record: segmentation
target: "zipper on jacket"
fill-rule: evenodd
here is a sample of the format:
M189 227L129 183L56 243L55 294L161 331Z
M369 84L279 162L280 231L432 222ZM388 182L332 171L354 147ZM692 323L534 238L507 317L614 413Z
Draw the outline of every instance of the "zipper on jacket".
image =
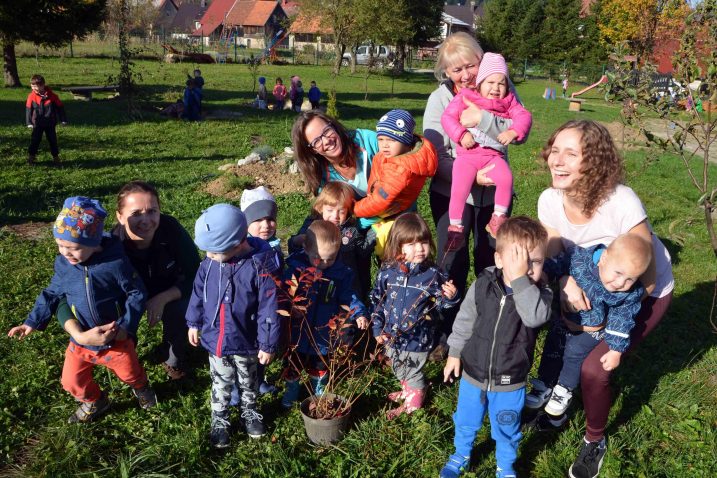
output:
M216 357L221 357L222 346L225 329L225 308L224 297L225 293L221 285L222 281L223 271L226 264L222 262L220 265L219 274L219 286L218 291L219 295L218 300L220 301L218 310L219 320L219 328L215 353ZM216 311L215 313L215 319L216 317Z
M91 297L90 290L90 284L89 271L87 266L83 266L85 274L85 289L88 308L92 317L95 326L99 326L100 324L93 306L93 301Z
M506 300L506 296L502 294L499 310L498 317L495 324L491 349L489 362L488 377L488 384L487 391L491 391L493 380L492 381L493 364L493 360L495 348L498 327L501 319L504 306Z

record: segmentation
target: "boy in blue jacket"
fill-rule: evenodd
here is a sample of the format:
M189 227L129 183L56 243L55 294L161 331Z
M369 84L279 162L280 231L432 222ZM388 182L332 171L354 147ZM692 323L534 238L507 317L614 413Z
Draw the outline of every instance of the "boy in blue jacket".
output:
M280 324L277 317L277 285L273 277L279 266L276 254L266 241L247 236L247 221L240 209L228 204L216 204L203 212L195 224L195 244L207 253L197 272L186 316L189 341L194 346L202 345L209 353L210 371L212 382L210 444L217 449L229 447L229 407L232 388L237 386L241 391L241 414L247 434L254 439L265 435L264 418L258 413L256 404L258 392L257 364L266 365L272 360L280 338Z
M532 380L532 390L526 397L526 407L533 409L545 408L554 425L562 424L564 414L572 399L572 392L579 383L582 363L594 348L604 339L610 350L600 358L604 370L613 370L619 366L622 355L630 345L630 333L635 324L634 320L640 309L645 290L639 279L652 261L652 245L637 234L628 234L619 235L607 248L601 244L583 248L577 246L553 259L546 262L545 270L551 280L570 274L589 300L590 309L568 313L566 319L593 331L568 331L561 318L555 321L546 339L537 378Z
M334 224L323 220L314 220L306 231L303 250L289 256L284 283L293 302L305 307L305 311L291 318L289 345L288 366L285 370L286 390L282 398L282 406L289 409L298 399L301 385L299 380L302 370L307 370L314 395L321 396L328 380L326 363L331 350L329 321L344 310L349 310L351 314L350 321L363 330L368 328L367 310L353 288L354 271L337 259L341 243L340 229Z
M81 197L70 197L66 201L54 224L53 232L59 251L54 267L55 272L48 287L41 292L24 324L11 329L7 335L22 339L35 330L44 330L57 308L59 302L64 297L83 328L90 329L98 326L111 325L110 333L114 335L114 340L107 345L99 346L84 345L72 339L66 351L62 375L62 387L80 402L80 406L69 418L69 423L90 422L106 411L110 405L106 392L102 391L92 377L92 372L97 363L106 366L131 387L142 408L150 408L156 404L156 396L149 386L147 376L138 359L135 348L135 339L139 321L144 311L147 294L143 283L132 267L119 240L111 236L103 236L103 226L106 212L97 200Z

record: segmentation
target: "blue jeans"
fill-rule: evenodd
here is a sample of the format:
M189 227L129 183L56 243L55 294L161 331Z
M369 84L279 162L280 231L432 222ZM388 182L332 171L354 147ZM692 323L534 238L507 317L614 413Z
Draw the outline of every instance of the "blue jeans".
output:
M496 456L497 466L506 472L514 472L513 465L517 457L517 450L522 435L520 431L521 415L525 400L525 387L509 392L485 392L465 379L461 379L460 383L457 409L453 416L455 427L454 446L458 455L470 457L471 452L476 435L481 428L484 417L488 412L491 425L491 435L496 443Z

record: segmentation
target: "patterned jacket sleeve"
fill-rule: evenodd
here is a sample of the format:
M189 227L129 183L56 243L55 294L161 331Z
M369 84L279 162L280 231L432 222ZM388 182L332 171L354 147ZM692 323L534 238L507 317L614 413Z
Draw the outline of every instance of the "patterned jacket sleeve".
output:
M368 312L363 302L359 299L352 286L355 272L351 269L342 280L339 302L342 305L347 305L351 311L351 320L353 321L360 317L368 317Z
M633 290L628 298L620 305L610 307L608 313L607 322L605 330L605 341L610 349L622 353L626 352L630 344L630 333L635 324L635 318L639 312L641 307L641 299L644 293L644 288L640 286Z
M574 249L569 250L571 251L565 251L551 258L546 258L543 269L549 280L553 281L570 274L570 267Z

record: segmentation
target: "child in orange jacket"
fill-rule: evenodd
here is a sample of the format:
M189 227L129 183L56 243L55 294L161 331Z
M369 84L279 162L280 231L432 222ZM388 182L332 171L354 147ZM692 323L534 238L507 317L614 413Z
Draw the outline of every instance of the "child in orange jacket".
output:
M60 162L57 138L55 127L58 121L63 125L67 124L63 103L51 89L45 85L45 79L40 75L33 75L31 79L31 91L26 100L26 127L33 129L28 153L28 164L34 165L36 157L43 134L47 137L54 163Z
M427 179L436 173L438 162L436 149L430 142L421 136L414 134L415 122L410 113L404 110L392 110L380 118L376 128L378 138L379 152L373 157L366 197L355 203L354 214L358 217L379 217L384 219L372 226L376 234L376 254L381 256L394 217L401 213L415 208L415 203Z

